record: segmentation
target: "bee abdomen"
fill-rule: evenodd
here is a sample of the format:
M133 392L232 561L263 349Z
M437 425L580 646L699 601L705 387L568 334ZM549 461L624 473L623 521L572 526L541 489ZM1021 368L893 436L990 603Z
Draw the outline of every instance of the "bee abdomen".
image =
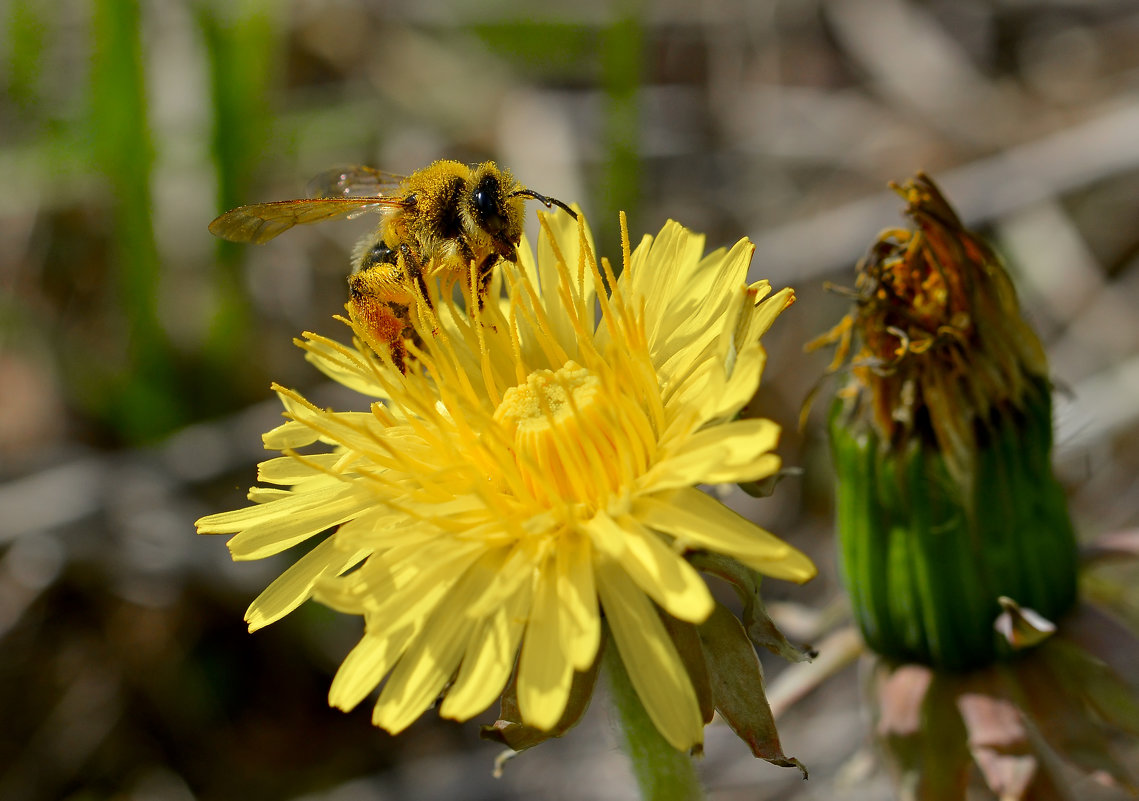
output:
M373 244L357 256L354 272L359 273L381 264L394 266L397 262L397 252L388 246L386 242L380 240Z

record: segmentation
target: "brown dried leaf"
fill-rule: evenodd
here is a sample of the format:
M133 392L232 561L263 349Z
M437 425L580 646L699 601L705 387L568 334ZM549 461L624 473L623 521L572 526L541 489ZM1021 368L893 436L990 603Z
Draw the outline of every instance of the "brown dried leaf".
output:
M963 692L957 698L957 707L967 730L969 747L987 785L1002 800L1019 801L1024 798L1039 769L1038 761L1030 751L1028 733L1017 709L1008 699L983 692Z
M1111 737L1087 708L1079 688L1069 688L1070 677L1055 674L1050 662L1042 652L1019 661L1007 669L1009 688L1028 723L1042 740L1062 759L1077 767L1086 774L1104 777L1113 784L1135 792L1139 789L1132 771L1112 756ZM1050 643L1043 646L1042 651L1051 647Z
M744 492L753 497L760 498L770 497L774 493L775 487L786 478L792 476L800 476L803 472L802 468L784 467L772 475L760 480L740 482L738 485Z
M819 643L818 655L814 661L795 664L785 668L768 686L767 697L774 716L778 718L792 706L823 683L854 662L863 652L865 647L860 634L854 626L847 626L831 633Z
M715 706L730 727L750 748L754 755L778 766L797 767L806 779L807 771L797 759L787 757L782 749L772 714L765 695L762 669L752 644L740 621L725 607L717 603L712 615L698 628L708 667Z
M935 674L924 666L912 665L893 666L880 662L872 687L878 698L876 728L880 743L894 770L900 798L904 801L965 801L971 766L964 725L954 703L958 683L951 677Z

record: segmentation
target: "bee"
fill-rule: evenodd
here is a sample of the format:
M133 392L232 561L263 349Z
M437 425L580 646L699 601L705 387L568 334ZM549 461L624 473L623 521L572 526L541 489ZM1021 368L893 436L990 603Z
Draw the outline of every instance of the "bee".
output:
M351 305L380 342L387 344L396 367L405 372L408 340L419 344L411 313L419 296L431 304L427 281L438 279L447 295L458 279L473 281L481 309L496 265L501 261L515 262L523 229L524 199L531 198L550 208L557 206L576 218L576 213L563 203L524 187L507 171L488 161L472 167L451 160L440 160L405 177L363 166L327 171L310 181L306 198L245 205L224 213L209 225L210 232L229 241L261 244L296 226L375 210L381 216L377 227L354 247L349 281Z

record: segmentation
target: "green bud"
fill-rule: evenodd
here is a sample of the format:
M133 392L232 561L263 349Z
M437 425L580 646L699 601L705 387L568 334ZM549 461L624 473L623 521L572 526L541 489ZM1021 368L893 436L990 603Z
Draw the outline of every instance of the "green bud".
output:
M995 253L964 227L930 180L921 175L899 188L917 230L885 231L859 266L856 308L821 342L839 344L833 369L849 364L849 378L832 410L829 427L837 478L837 524L843 574L856 616L868 645L888 657L957 671L988 663L1009 650L994 628L1004 598L1051 619L1068 611L1076 597L1076 543L1063 492L1051 470L1052 422L1051 390L1041 344L1020 315L1013 286Z
M1000 597L1007 597L1053 620L1073 605L1076 591L1076 545L1062 490L1052 474L1048 458L1051 436L1050 397L1044 385L1025 409L992 415L989 428L978 438L972 486L959 487L937 445L913 437L896 446L884 442L871 426L852 421L838 403L829 425L837 477L837 520L842 572L859 626L869 646L885 656L956 671L989 663L1003 650L1004 639L993 627L1001 610Z

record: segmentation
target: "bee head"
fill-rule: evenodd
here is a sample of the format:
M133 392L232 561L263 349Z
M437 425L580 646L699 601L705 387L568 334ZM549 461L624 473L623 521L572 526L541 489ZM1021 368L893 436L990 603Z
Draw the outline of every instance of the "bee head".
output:
M475 225L483 235L489 238L491 247L499 256L510 261L517 260L516 247L521 238L523 223L522 201L516 197L515 184L510 175L499 170L491 161L480 166L476 171L472 181L473 186L469 199L469 211Z

